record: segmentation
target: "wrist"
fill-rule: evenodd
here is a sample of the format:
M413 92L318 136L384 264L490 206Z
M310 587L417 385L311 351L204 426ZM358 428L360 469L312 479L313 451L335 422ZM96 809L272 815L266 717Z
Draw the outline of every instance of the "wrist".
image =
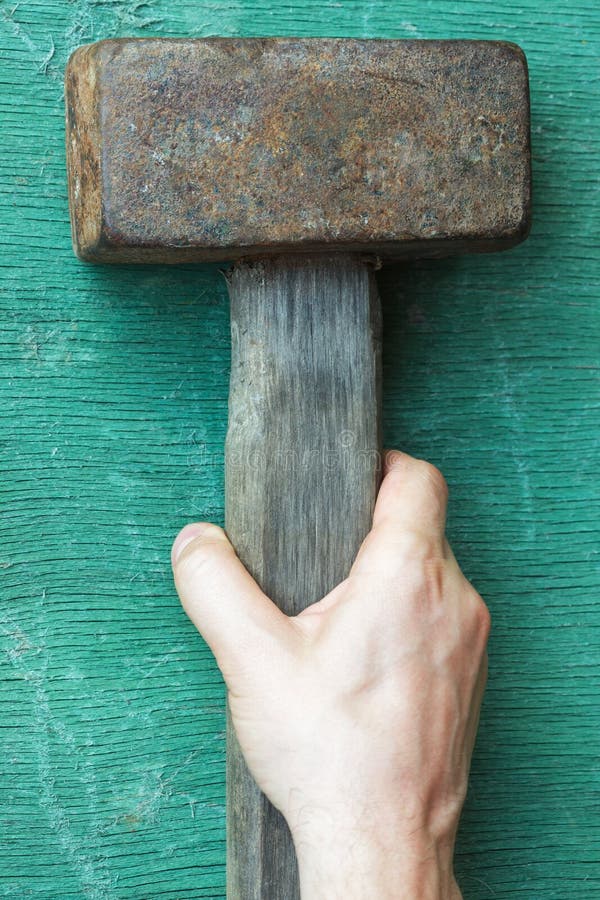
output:
M380 900L461 900L461 894L454 877L452 861L453 847L441 844L422 833L402 833L381 825L368 828L358 826L346 827L333 824L326 832L316 833L310 829L296 829L293 835L298 861L302 900L370 900L375 896Z

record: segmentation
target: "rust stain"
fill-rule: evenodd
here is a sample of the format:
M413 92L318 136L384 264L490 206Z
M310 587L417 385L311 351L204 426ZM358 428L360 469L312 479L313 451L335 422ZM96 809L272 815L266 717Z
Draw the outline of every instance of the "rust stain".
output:
M230 259L246 255L308 250L368 251L386 258L503 249L525 238L530 221L530 164L528 80L525 57L516 45L489 41L416 41L324 39L211 39L196 40L150 39L109 40L79 48L70 59L66 75L68 164L74 245L82 259L104 262L173 262Z

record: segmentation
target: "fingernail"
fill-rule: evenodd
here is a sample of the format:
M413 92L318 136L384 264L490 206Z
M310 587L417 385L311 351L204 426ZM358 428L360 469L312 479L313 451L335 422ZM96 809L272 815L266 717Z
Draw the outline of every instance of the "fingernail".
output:
M171 557L172 565L175 565L185 547L193 540L203 532L204 528L203 523L192 523L183 528L176 537L171 550Z

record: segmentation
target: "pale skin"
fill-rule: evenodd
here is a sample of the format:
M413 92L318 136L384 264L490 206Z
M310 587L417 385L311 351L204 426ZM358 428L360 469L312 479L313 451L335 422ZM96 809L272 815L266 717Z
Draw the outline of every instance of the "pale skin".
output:
M242 566L223 530L206 522L187 525L172 546L175 583L184 608L213 651L226 683L233 722L245 758L256 782L288 822L298 857L302 900L458 900L461 895L453 873L454 842L465 795L487 672L486 645L490 627L489 611L480 596L462 574L445 536L447 488L441 473L429 464L395 451L388 451L371 530L362 545L348 577L328 595L293 618L281 613Z

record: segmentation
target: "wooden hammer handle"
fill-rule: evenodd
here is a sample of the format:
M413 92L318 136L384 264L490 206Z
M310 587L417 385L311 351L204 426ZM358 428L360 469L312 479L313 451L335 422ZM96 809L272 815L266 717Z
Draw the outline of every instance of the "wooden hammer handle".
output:
M264 590L287 615L295 615L327 593L346 576L360 544L370 527L380 472L380 309L372 261L351 255L291 256L237 263L228 279L231 298L232 362L226 458L226 530L240 557ZM227 710L227 900L294 900L299 897L297 868L291 836L283 818L258 789L243 760Z

